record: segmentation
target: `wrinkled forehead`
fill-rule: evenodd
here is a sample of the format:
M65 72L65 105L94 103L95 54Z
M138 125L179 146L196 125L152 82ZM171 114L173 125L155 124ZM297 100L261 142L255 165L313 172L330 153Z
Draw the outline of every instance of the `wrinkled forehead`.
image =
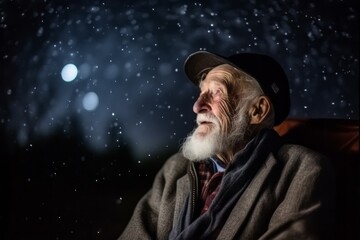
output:
M236 77L240 74L239 70L236 69L230 65L226 64L222 64L206 71L204 71L200 77L201 77L199 84L200 89L201 88L206 84L212 83L212 84L228 86L233 84L234 81L236 81Z

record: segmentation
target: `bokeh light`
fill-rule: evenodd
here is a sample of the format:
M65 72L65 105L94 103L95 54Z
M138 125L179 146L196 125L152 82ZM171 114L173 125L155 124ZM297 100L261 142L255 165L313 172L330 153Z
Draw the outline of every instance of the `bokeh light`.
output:
M68 64L64 66L61 72L62 79L66 82L70 82L74 80L77 77L78 71L77 67L73 64Z
M99 101L98 95L94 92L87 92L83 98L82 105L83 103L83 108L88 111L92 111L96 109L98 107Z

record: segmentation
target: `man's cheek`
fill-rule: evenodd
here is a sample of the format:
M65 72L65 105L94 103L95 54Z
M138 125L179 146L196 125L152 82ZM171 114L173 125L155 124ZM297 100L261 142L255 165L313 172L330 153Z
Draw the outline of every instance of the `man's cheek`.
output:
M219 101L219 113L218 117L221 124L221 131L223 134L228 133L228 132L230 128L232 112L232 109L230 104L229 101L223 100L221 101Z

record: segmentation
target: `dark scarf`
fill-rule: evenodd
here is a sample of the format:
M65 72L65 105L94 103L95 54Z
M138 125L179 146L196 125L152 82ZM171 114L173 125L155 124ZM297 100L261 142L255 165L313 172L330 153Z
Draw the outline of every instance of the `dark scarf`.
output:
M169 236L169 240L196 239L209 239L218 234L229 215L233 207L245 190L270 153L276 153L281 145L280 137L274 130L264 129L255 137L240 151L234 156L234 160L227 167L218 193L207 212L194 219L191 213L191 207L192 207L190 194L188 195L178 221L172 230Z

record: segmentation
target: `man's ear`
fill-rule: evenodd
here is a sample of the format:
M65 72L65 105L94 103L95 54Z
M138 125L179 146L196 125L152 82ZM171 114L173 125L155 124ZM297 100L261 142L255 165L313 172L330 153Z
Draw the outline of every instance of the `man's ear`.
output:
M250 117L250 124L260 124L265 118L268 114L270 110L271 106L270 101L267 96L260 96L250 109L249 113Z

